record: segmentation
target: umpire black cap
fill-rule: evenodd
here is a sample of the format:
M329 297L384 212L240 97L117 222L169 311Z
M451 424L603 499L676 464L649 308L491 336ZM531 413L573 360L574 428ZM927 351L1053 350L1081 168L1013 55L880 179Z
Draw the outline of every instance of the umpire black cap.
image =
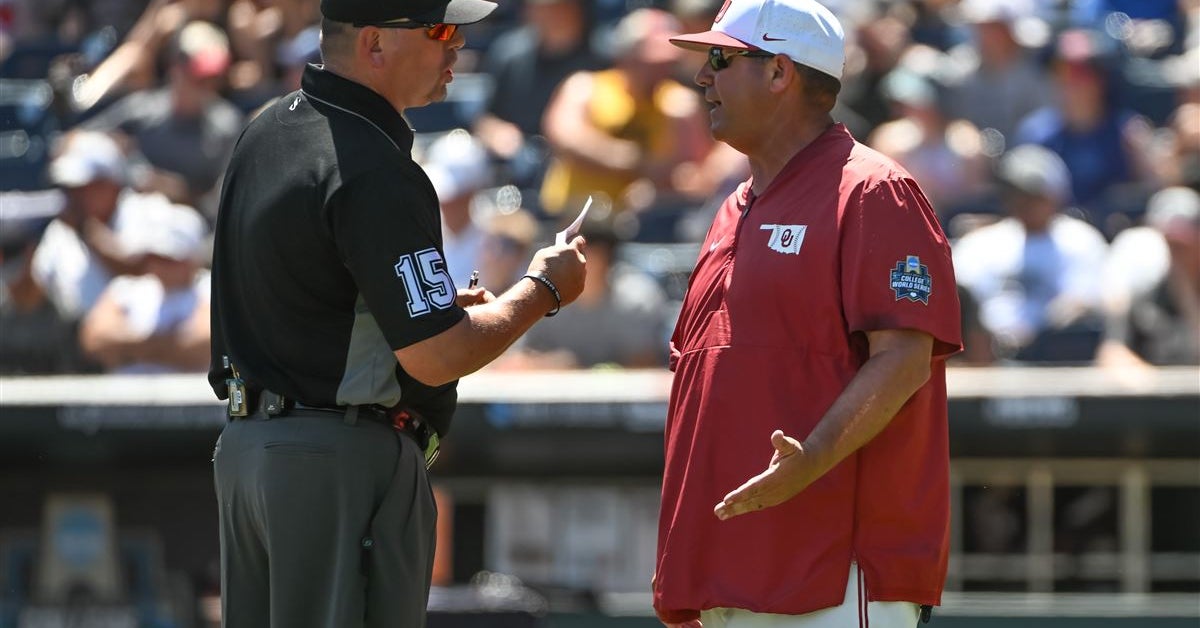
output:
M355 24L377 24L404 19L425 23L468 24L480 21L491 13L497 7L496 3L486 0L321 0L321 12L324 17L334 21Z

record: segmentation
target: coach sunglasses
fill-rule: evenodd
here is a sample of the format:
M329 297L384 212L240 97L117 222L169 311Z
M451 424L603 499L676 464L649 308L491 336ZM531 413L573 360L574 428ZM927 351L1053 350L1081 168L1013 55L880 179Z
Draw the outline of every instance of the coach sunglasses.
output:
M419 29L425 29L427 36L431 39L439 41L447 41L453 38L459 28L458 24L429 23L414 21L405 18L403 19L384 22L354 23L354 28L361 28L367 26L371 26L379 28L390 28L414 30Z
M743 56L757 58L773 58L775 54L763 51L745 50L733 50L728 55L724 54L726 49L719 47L710 47L708 54L708 65L716 73L729 67L732 58L736 56Z

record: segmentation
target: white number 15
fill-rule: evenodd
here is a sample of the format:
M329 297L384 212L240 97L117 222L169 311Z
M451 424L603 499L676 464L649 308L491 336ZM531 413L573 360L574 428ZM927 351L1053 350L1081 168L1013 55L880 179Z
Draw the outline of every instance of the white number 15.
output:
M408 298L408 308L410 316L415 317L429 313L432 308L445 309L451 306L455 301L456 296L453 282L445 269L445 262L436 248L429 248L413 254L404 254L394 268L397 275L403 282Z

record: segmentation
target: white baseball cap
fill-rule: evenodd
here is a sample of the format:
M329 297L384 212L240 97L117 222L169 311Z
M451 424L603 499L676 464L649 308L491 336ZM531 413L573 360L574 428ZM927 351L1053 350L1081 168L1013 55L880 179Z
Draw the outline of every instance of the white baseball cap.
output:
M1031 0L963 0L959 9L964 20L970 24L992 23L997 22L1012 25L1024 18L1035 16L1036 8Z
M709 31L678 36L669 40L676 45L688 49L702 51L715 47L749 50L757 50L786 55L793 61L815 69L840 80L842 76L845 60L844 32L840 23L830 10L814 0L726 0Z
M66 136L62 153L49 164L48 177L50 182L58 186L71 188L83 186L99 179L103 179L123 184L129 180L125 164L126 159L117 142L109 135L96 131L76 131Z
M1157 192L1148 200L1144 221L1151 226L1165 232L1175 228L1176 222L1200 226L1200 194L1188 187L1176 186L1163 189Z
M443 202L476 192L492 183L492 174L486 151L480 142L463 129L456 129L435 140L426 151L424 162L424 169L435 189L439 200Z
M122 241L130 251L139 254L151 254L166 258L180 261L195 260L202 254L207 228L203 220L197 212L189 206L168 203L164 203L149 210L139 223L129 225Z

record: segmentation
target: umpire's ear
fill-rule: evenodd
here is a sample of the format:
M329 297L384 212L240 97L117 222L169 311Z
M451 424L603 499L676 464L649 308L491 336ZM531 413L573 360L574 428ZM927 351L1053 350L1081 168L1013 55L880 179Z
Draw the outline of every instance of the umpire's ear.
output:
M381 43L382 32L379 28L372 26L364 26L360 31L356 40L355 53L357 58L367 60L372 68L379 69L383 67L385 61Z

